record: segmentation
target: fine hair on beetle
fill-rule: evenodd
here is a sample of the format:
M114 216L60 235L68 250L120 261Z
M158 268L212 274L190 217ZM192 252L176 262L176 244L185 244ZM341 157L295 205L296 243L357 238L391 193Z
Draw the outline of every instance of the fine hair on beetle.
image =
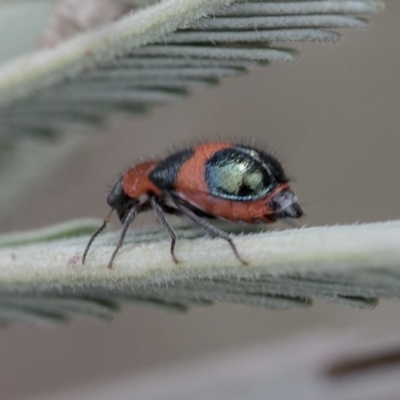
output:
M165 158L145 160L127 169L116 181L107 198L107 202L111 208L99 229L94 232L87 245L82 258L83 264L90 247L94 240L108 224L115 210L122 225L120 237L108 265L111 269L116 254L123 244L128 228L137 215L145 211L152 210L171 238L170 254L174 262L179 263L175 253L176 234L165 215L185 216L214 237L221 238L228 242L236 258L243 264L248 264L240 255L230 235L210 223L206 219L221 218L234 222L259 223L272 223L280 219L301 217L302 211L297 198L290 188L288 178L280 162L271 154L253 145L239 144L228 141L220 141L195 145L172 152Z

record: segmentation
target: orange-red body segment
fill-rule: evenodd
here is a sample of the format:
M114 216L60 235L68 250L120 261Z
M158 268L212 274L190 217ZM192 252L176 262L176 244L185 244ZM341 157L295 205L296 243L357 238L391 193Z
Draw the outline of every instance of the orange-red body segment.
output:
M182 191L191 192L207 193L209 192L207 184L205 180L205 165L208 159L214 155L217 151L232 147L232 143L225 143L214 143L199 145L194 148L194 155L182 165L175 181L175 189L177 193L181 193Z
M268 223L273 222L273 219L268 219L268 215L273 215L274 211L268 205L269 200L279 192L289 187L287 183L280 185L272 191L269 195L262 199L247 202L222 199L210 194L205 179L205 165L208 159L220 150L233 147L232 143L224 142L219 143L212 143L196 146L194 155L181 167L175 182L175 189L179 197L206 213L233 221L243 221L249 223L255 223L261 221Z
M137 198L143 195L148 194L153 194L158 196L162 196L162 191L153 184L149 179L149 175L152 170L157 166L157 162L151 161L141 163L130 169L124 174L123 187L124 191L129 197L133 198Z
M206 192L198 190L182 188L179 191L179 197L180 197L190 204L203 211L211 215L233 221L242 221L251 224L262 221L266 223L270 223L275 222L274 216L275 212L268 204L271 199L277 194L283 190L289 188L289 184L285 183L275 188L268 196L258 200L245 202L228 200L216 197Z

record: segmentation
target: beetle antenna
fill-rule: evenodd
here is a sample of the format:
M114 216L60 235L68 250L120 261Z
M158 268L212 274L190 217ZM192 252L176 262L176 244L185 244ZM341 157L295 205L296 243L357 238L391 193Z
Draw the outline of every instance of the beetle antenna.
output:
M109 213L105 218L103 221L102 225L93 233L86 247L82 257L82 265L84 265L89 249L91 246L96 237L105 229L111 218L112 214L114 211L114 209L111 209Z

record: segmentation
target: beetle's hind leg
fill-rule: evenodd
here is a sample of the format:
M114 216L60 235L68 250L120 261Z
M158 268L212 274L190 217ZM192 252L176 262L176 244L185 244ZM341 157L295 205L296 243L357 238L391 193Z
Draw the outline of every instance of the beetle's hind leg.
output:
M160 204L156 198L152 196L150 199L151 206L155 213L158 219L162 226L166 229L170 236L171 240L170 252L173 260L177 265L179 262L174 253L175 245L177 237L176 234L165 217L163 213L163 208L167 206ZM176 210L171 207L169 212L172 213L171 210ZM177 209L176 211L178 215L179 214Z
M234 243L232 239L228 233L214 226L208 222L204 219L197 215L181 201L178 199L174 198L174 202L177 207L181 213L185 215L194 222L214 237L222 238L228 242L232 249L236 257L242 264L247 265L248 263L240 256Z

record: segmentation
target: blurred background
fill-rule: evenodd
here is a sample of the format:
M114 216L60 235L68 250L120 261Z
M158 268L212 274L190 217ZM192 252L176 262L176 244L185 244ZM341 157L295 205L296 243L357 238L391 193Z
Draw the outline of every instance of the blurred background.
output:
M388 0L385 11L373 17L367 31L342 30L343 40L337 45L312 44L292 45L302 53L297 63L275 63L242 77L226 79L217 87L195 92L185 101L156 108L149 114L139 117L119 114L111 117L101 131L87 132L83 141L39 184L31 185L25 196L13 205L16 211L4 213L0 221L2 232L34 228L81 217L103 218L108 209L106 203L107 189L124 168L144 158L165 155L169 149L198 141L237 138L252 139L278 156L293 180L293 186L307 214L300 223L306 225L348 224L398 219L400 215L400 157L400 71L399 22L400 2ZM396 300L381 302L375 310L363 311L318 302L307 311L275 311L230 305L193 308L186 314L169 313L147 306L125 306L119 316L111 323L75 320L67 326L51 329L24 326L14 326L0 331L0 390L2 399L21 399L85 383L95 383L121 374L134 376L145 371L256 343L273 343L274 339L321 331L354 333L370 339L400 338L400 303ZM140 220L146 224L155 222L150 214Z

